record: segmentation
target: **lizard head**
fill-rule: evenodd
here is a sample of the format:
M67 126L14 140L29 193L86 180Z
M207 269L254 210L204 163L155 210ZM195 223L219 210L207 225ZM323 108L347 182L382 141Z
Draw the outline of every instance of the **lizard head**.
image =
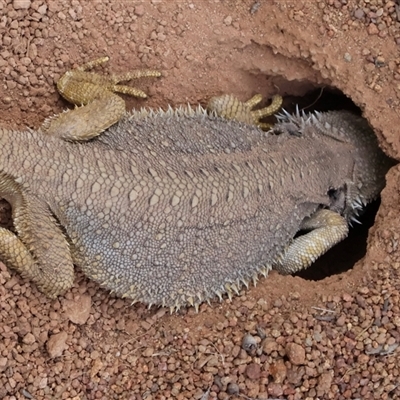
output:
M278 123L272 128L271 132L276 134L283 133L298 136L312 132L312 134L324 137L351 145L351 153L354 162L352 174L342 184L339 188L329 189L328 194L330 201L329 208L343 215L349 223L353 221L357 222L357 217L366 205L378 197L385 184L385 175L395 162L387 156L380 148L375 134L366 119L347 111L338 111L306 113L297 109L293 115L285 111L277 115Z

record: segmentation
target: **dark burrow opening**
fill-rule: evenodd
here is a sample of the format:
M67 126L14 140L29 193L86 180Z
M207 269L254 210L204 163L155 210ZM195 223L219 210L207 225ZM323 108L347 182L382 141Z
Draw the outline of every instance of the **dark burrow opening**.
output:
M350 229L349 236L331 249L316 261L312 266L295 275L307 280L321 280L329 276L339 274L349 270L361 259L365 256L366 252L368 232L370 227L374 224L375 217L379 207L380 201L379 199L367 206L362 214L358 218L360 224L354 223ZM338 90L333 88L318 88L308 92L305 96L297 97L285 96L283 107L291 113L296 112L296 105L304 112L338 110L348 110L356 114L361 115L361 111L351 100Z

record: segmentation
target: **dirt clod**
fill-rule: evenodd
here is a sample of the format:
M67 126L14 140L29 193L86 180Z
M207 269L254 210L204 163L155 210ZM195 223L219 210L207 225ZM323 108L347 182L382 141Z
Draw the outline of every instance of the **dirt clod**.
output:
M60 332L60 333L52 335L47 342L46 347L47 345L47 350L51 358L60 357L65 349L69 347L66 343L66 341L68 336L66 332Z
M303 347L298 344L294 343L288 343L286 346L286 354L290 362L295 365L303 365L305 362L305 350Z

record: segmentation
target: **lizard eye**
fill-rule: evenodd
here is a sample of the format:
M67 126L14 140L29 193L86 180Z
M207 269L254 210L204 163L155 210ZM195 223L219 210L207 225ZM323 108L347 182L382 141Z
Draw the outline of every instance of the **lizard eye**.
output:
M287 128L286 129L287 131L290 135L300 137L302 134L298 127L294 124L288 124Z
M272 128L270 132L273 134L278 135L286 133L292 136L301 136L301 132L296 124L292 123L288 122L290 123L285 123L277 124Z

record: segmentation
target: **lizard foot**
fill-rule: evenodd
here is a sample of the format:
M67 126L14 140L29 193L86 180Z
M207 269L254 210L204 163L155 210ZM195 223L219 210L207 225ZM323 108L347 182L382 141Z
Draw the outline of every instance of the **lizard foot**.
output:
M219 116L224 118L255 125L262 129L267 130L271 128L272 124L261 122L260 120L264 118L275 114L281 108L283 99L280 95L273 96L270 106L255 110L252 109L262 101L262 94L257 94L244 103L232 95L224 95L211 98L207 106L208 111L214 112Z
M161 73L155 70L145 69L131 71L124 74L107 76L92 72L86 72L89 70L108 61L110 57L106 56L86 63L75 69L67 71L57 82L57 88L60 94L68 101L79 106L88 104L97 98L112 93L121 93L130 95L135 97L146 98L146 93L139 89L132 87L118 84L122 82L145 77L160 77Z

